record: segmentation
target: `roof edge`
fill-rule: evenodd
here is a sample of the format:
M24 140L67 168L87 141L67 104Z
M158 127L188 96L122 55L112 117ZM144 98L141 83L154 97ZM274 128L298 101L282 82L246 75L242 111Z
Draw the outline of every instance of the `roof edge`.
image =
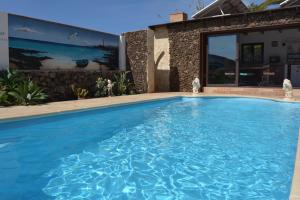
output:
M193 18L194 18L202 12L208 9L212 6L220 1L221 0L217 0L213 1L213 2L206 6L202 9L196 12L196 13L191 16Z
M266 10L260 11L250 12L240 13L228 15L223 15L212 17L207 17L196 19L195 19L184 21L169 23L160 24L148 26L148 28L153 29L165 26L173 25L178 24L184 24L196 22L205 20L209 19L218 18L222 18L238 16L249 15L263 13L270 13L283 10L290 10L299 9L300 7L300 6L291 6L293 7L288 7L278 8L270 10Z
M289 2L291 0L285 0L278 5L283 6Z
M206 6L202 9L198 11L190 17L194 18L192 19L195 19L196 16L205 11L208 10L208 9L216 4L220 3L224 3L225 0L216 0L214 1L208 5ZM247 6L244 2L243 0L240 0L241 4L243 4L246 9L247 7Z

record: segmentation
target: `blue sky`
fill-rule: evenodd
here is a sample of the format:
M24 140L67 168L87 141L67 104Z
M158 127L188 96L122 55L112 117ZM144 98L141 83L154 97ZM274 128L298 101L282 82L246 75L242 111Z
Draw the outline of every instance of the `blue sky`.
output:
M185 11L191 16L194 12L193 4L197 0L1 0L0 7L0 12L6 12L28 16L77 26L107 32L118 34L124 32L145 29L147 26L157 24L168 22L168 14L177 11ZM245 0L249 3L254 2L259 2L262 0ZM205 0L206 5L213 0Z

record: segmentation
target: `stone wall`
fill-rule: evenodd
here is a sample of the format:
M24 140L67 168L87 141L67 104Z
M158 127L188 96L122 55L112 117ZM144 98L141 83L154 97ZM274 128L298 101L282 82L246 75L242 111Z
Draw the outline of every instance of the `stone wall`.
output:
M147 49L147 30L140 30L142 31L131 32L125 33L126 43L127 65L127 69L131 70L136 89L139 93L143 93L147 92L147 54L148 56Z
M29 71L19 71L32 80L37 83L40 87L44 89L48 96L50 101L65 100L74 99L73 93L71 89L71 85L74 84L78 87L89 89L90 94L88 95L93 96L95 89L95 85L96 79L100 76L106 78L113 79L114 75L119 71L109 71L103 72L99 71L77 70L79 71L69 70L51 70L47 71L43 70L35 70Z
M293 8L282 9L251 13L241 14L228 16L202 19L163 25L164 26L168 27L170 44L170 87L171 91L191 91L192 89L191 83L194 75L199 75L201 66L200 53L201 46L200 33L209 34L207 33L236 32L249 30L254 30L265 27L279 28L283 28L283 26L300 26L300 7L295 7ZM154 25L153 30L157 28Z
M155 32L150 34L147 30L125 33L126 41L127 64L128 68L132 71L133 77L137 90L141 92L152 92L148 90L152 87L152 79L150 75L151 70L155 72L157 68L157 61L160 55L161 47L165 48L164 42L168 40L169 51L165 51L168 55L162 61L161 65L166 65L162 68L168 68L169 72L165 77L161 76L160 72L155 73L155 85L166 80L160 80L158 74L164 79L169 78L169 91L184 91L182 92L192 91L192 87L191 83L195 76L200 76L203 86L205 82L203 77L206 64L201 58L201 54L205 48L204 39L207 34L227 34L238 33L248 31L256 31L276 29L280 29L292 27L300 27L300 7L290 7L292 8L278 9L258 12L238 14L225 16L206 18L181 22L171 23L149 27ZM148 44L151 42L149 37L153 34L154 35L153 46ZM149 63L154 56L154 69ZM160 41L159 35L167 33L167 37L162 36ZM169 66L165 63L169 60ZM161 90L157 86L156 91ZM161 67L159 63L159 68Z
M197 30L192 30L173 29L169 30L170 52L170 91L179 91L186 92L191 91L192 87L191 84L193 80L194 76L200 76L200 32Z

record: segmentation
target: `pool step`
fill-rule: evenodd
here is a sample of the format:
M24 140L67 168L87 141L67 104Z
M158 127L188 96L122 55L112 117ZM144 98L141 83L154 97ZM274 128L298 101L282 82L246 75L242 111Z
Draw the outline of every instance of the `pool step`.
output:
M280 88L266 88L248 87L204 87L204 93L209 94L230 94L239 95L258 96L277 97L284 97L284 93L282 89ZM300 89L298 89L294 91L295 95L299 95L300 97Z

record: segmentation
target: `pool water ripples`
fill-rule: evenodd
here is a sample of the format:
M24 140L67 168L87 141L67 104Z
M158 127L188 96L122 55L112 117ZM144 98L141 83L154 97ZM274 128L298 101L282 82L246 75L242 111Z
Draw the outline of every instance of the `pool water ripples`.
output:
M239 98L179 98L179 99L135 105L128 108L110 110L101 114L101 109L90 114L83 114L76 118L72 118L73 124L65 118L57 121L55 126L48 120L45 131L55 131L55 127L61 127L57 131L63 131L67 137L56 134L57 140L53 143L40 138L38 147L43 148L41 152L35 152L42 161L46 155L53 161L39 164L39 186L35 197L45 197L58 200L66 199L71 200L94 199L245 199L288 199L292 180L300 119L300 104L282 103L266 100ZM24 157L26 151L31 150L27 141L25 149L20 158L21 165L30 166L34 169L38 166L36 157L32 158L31 164L26 163L30 158ZM58 145L60 152L54 150L53 144ZM95 123L95 119L103 119L102 123ZM30 137L30 142L37 142L35 138ZM50 145L50 150L46 148L45 144ZM94 122L89 126L90 119ZM30 130L31 125L25 125Z

